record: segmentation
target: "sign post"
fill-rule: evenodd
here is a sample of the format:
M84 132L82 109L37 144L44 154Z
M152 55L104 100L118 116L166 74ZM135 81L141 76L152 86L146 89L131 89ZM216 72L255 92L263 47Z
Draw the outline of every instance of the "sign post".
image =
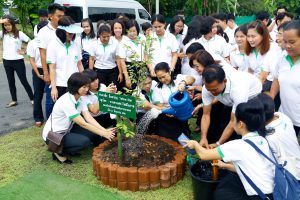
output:
M136 119L136 98L132 96L123 95L99 91L98 94L98 98L100 107L100 111L118 115L121 116L132 119Z

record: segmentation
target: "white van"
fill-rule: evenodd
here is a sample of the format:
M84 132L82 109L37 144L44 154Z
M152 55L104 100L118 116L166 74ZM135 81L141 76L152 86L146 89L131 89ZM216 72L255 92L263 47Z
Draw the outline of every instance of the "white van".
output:
M124 14L130 19L134 19L140 24L145 22L149 22L150 18L149 13L145 9L139 2L132 0L55 0L55 2L65 7L66 11L65 15L71 16L76 23L80 23L82 19L86 18L90 18L94 25L97 21L102 20L114 20L118 14Z

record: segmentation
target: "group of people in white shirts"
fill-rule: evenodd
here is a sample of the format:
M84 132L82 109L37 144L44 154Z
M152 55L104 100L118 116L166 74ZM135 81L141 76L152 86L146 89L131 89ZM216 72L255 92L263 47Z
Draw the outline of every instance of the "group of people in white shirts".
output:
M184 17L176 15L166 30L165 18L159 14L151 16L151 24L142 24L142 31L135 20L130 20L123 16L108 24L100 20L95 33L90 19L83 19L79 28L70 17L64 15L64 7L54 3L49 5L48 10L49 21L42 21L37 26L37 38L29 42L27 51L33 70L34 96L26 79L24 60L21 49L21 43L30 41L28 37L17 29L12 19L8 17L1 20L3 31L1 35L3 42L4 65L8 79L12 100L7 107L17 106L16 90L14 84L14 71L16 71L34 106L34 119L38 127L45 123L41 104L45 87L46 95L46 115L47 121L43 129L43 138L46 143L49 130L60 131L73 127L66 136L63 150L60 154L54 153L52 158L61 163L72 163L66 155L76 155L91 144L98 145L105 138L110 140L115 136L116 128L108 128L116 124L109 114L100 112L97 95L97 91L116 92L124 87L131 89L138 87L142 92L142 98L146 102L138 110L141 117L147 110L154 108L160 109L169 108L168 97L179 89L186 88L195 106L193 114L198 115L197 128L201 133L201 142L186 141L187 146L195 148L201 159L221 159L227 163L219 162L217 166L238 172L245 195L255 197L256 193L242 176L237 166L243 169L266 194L271 195L273 181L272 166L257 155L253 149L247 147L242 140L248 138L262 144L259 148L270 155L268 144L264 140L265 132L261 130L261 125L274 129L273 135L267 135L276 150L279 160L287 159L292 164L288 167L300 181L300 149L297 139L300 129L300 79L298 79L300 54L300 20L289 21L285 14L275 21L277 29L275 41L270 38L270 31L264 21L258 20L238 27L232 18L224 20L224 13L214 16L195 16L187 27L184 23ZM161 114L155 121L153 133L176 140L181 133L190 133L187 121L181 121L172 116ZM148 61L149 75L142 86L136 85L133 80L137 72L132 63L132 54L139 61ZM151 55L147 55L142 43L148 37L152 38ZM218 24L228 36L228 42L216 32ZM250 165L258 160L260 163L255 170ZM274 100L275 104L269 96L261 95L262 92L268 93ZM258 118L260 125L254 124ZM232 187L227 183L229 192ZM213 129L222 125L222 129ZM280 107L280 112L273 114Z

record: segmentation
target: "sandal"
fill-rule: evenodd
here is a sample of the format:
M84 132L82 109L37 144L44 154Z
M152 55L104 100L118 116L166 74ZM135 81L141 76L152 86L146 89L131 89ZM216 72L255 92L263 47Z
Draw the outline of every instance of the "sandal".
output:
M18 102L14 101L11 102L6 105L6 108L8 108L18 105Z

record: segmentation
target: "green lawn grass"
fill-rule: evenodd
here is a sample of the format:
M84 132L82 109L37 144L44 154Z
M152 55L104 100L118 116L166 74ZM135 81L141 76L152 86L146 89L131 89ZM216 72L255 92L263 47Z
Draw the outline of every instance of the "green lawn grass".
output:
M80 183L96 186L99 190L104 189L115 194L119 194L124 197L130 199L146 200L148 199L155 200L168 199L172 200L181 199L192 199L192 182L190 176L187 174L183 180L179 181L176 185L166 189L162 189L154 191L142 192L131 192L127 191L123 192L116 190L118 189L108 187L101 184L92 173L92 163L91 159L92 149L85 151L82 156L71 159L75 162L71 165L62 165L52 160L51 153L47 151L46 145L43 141L41 135L42 128L31 127L20 131L14 132L4 136L0 137L0 187L8 186L13 182L26 175L36 171L46 171L65 177L72 179Z

